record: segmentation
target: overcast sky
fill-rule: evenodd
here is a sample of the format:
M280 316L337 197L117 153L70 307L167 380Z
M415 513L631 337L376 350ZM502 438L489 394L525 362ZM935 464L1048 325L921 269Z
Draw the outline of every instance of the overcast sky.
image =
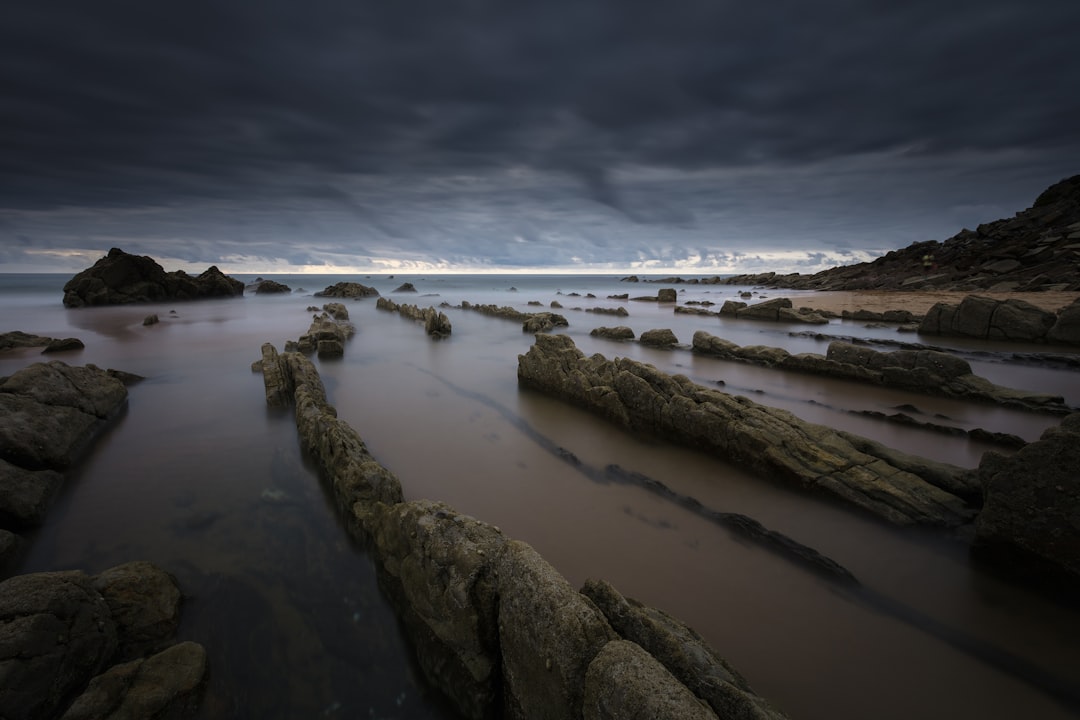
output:
M0 271L79 271L114 247L157 258L168 269L219 266L228 272L410 272L501 270L714 273L817 269L864 260L919 240L934 239L1025 209L1045 186L1080 172L1080 3L1076 0L670 0L471 0L148 0L5 0L0 9Z

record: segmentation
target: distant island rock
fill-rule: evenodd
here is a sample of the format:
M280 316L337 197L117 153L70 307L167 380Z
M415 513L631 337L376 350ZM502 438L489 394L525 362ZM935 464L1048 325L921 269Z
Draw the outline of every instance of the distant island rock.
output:
M113 247L108 253L91 267L77 274L65 285L63 302L66 307L77 307L192 300L205 298L240 297L244 294L244 283L224 275L216 266L212 266L198 276L191 276L181 270L167 272L151 257L134 255Z
M322 291L314 293L314 297L353 298L357 298L375 296L379 296L379 292L377 289L353 282L340 282L326 288Z

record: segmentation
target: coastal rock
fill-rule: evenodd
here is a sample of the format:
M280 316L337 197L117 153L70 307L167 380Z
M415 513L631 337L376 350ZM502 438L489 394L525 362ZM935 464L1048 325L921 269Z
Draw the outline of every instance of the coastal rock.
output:
M412 283L406 282L397 287L393 292L396 293L413 293L417 292L416 288L414 287Z
M298 339L297 346L299 351L306 354L317 353L320 358L339 357L343 355L345 341L355 334L355 327L347 321L338 320L331 312L327 311L314 316L307 332ZM334 312L340 315L340 311L334 307ZM349 316L346 310L345 317Z
M507 541L499 531L443 504L424 500L378 507L369 526L386 576L379 584L388 590L412 637L422 667L432 681L445 688L466 717L485 717L491 715L501 678L499 636L496 625L497 597L492 562L498 557Z
M677 294L675 289L671 288L661 288L658 292L657 297L657 301L661 303L673 303L677 301Z
M895 524L957 526L972 517L972 510L959 498L878 457L860 451L829 427L804 422L787 411L763 406L746 399L696 385L683 375L669 376L648 365L624 358L610 361L597 354L588 359L575 346L570 336L538 336L527 354L519 356L518 382L589 409L631 430L651 433L723 457L760 475L805 489L833 496Z
M591 601L573 589L566 580L531 547L519 541L509 541L494 564L498 602L498 631L501 644L505 700L505 717L518 718L541 717L555 719L579 718L584 700L586 671L603 646L618 637ZM539 335L540 338L565 337Z
M588 667L582 716L583 720L653 720L657 718L679 718L683 720L716 720L718 716L674 677L650 654L633 642L619 640L607 643Z
M727 300L721 308L720 314L728 315L732 314L741 319L748 319L765 320L779 322L792 322L812 324L827 324L829 320L820 313L807 308L794 309L792 301L787 298L774 298L749 306L742 302Z
M49 342L42 351L43 354L47 354L84 349L85 347L84 343L77 338L69 337L71 338L54 339Z
M327 287L322 291L314 293L314 297L331 297L349 299L356 299L365 297L378 296L379 293L377 289L353 282L340 282Z
M644 331L639 338L640 343L647 346L661 348L670 348L678 344L678 339L670 329L652 329Z
M1054 324L1047 334L1048 341L1056 343L1080 345L1080 297L1070 305L1060 310Z
M387 298L380 297L375 306L379 309L396 312L403 316L423 323L426 334L437 339L448 337L452 332L452 326L450 321L444 313L438 311L433 307L423 308L408 304L398 304Z
M586 308L586 312L597 314L611 315L625 317L629 315L628 311L623 307L618 307L612 308L600 307Z
M91 678L103 669L117 646L116 626L106 602L92 586L90 578L78 570L15 576L0 583L0 665L4 678L0 685L0 717L36 720L54 717Z
M218 297L238 297L243 295L244 287L240 281L225 276L216 266L212 266L195 278L182 271L167 272L149 256L132 255L113 247L105 257L101 258L91 267L75 275L64 287L64 306L74 307L189 300Z
M0 351L20 348L37 347L44 347L55 340L49 337L35 335L19 331L11 331L9 332L0 333Z
M938 302L927 313L919 327L919 334L960 336L984 339L1029 342L1043 342L1054 339L1050 337L1050 332L1057 322L1057 316L1030 303L1016 299L1000 300L972 295L964 298L959 305Z
M635 334L631 328L624 326L618 326L616 327L599 327L590 331L590 336L616 340L634 340Z
M108 420L117 414L126 401L127 391L122 382L93 366L77 367L56 360L45 363L36 363L20 370L4 380L0 387L0 458L31 471L46 468L65 469Z
M258 279L246 288L252 291L256 294L287 294L292 292L291 288L286 284L271 280Z
M687 626L664 612L623 596L607 582L588 580L581 592L599 608L615 631L624 639L637 645L659 662L668 673L695 696L705 702L721 718L742 718L757 720L777 720L786 717L753 692L746 680L697 633Z
M1080 478L1075 471L1080 465L1080 413L1067 416L1058 427L1048 429L1037 442L1027 444L1010 458L991 451L985 454L978 470L985 494L984 506L976 521L976 541L987 555L1018 565L1052 567L1080 581Z
M199 703L200 691L206 677L207 659L203 646L193 642L180 642L151 657L116 665L91 680L87 688L66 711L60 720L121 720L140 718L156 718L176 720L194 717Z
M564 327L570 325L565 317L556 313L546 312L533 313L523 321L522 330L526 333L545 333L550 331L556 327Z
M175 578L155 564L144 561L135 561L108 569L94 577L92 585L103 597L117 626L117 641L116 659L126 661L164 648L175 634L180 618L181 594Z
M11 530L22 530L41 525L46 512L62 483L63 477L60 473L50 470L27 470L0 459L0 527Z

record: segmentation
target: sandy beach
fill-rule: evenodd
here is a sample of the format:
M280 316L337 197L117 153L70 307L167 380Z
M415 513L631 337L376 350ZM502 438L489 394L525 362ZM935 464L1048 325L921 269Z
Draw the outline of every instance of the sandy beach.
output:
M810 295L792 296L795 306L807 306L817 309L835 312L865 310L879 312L890 310L907 310L917 315L924 315L935 303L942 302L958 304L969 294L1001 300L1016 298L1023 300L1043 309L1054 312L1070 304L1080 296L1080 292L995 292L985 291L973 292L951 291L823 291ZM783 296L783 289L773 291L772 296Z

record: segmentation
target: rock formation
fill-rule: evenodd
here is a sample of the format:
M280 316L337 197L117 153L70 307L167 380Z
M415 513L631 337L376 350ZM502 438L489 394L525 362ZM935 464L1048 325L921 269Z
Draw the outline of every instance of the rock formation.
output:
M979 478L983 485L985 496L984 507L976 522L976 541L987 555L1022 566L1053 567L1059 572L1072 576L1073 583L1080 582L1080 478L1076 470L1080 465L1080 413L1065 417L1060 426L1047 429L1039 440L1020 449L1015 455L1008 457L992 452L985 454L979 467Z
M678 340L674 333L669 329L663 328L661 329L652 329L642 332L639 339L640 343L646 346L669 349L678 344Z
M714 280L726 284L829 290L908 289L1023 291L1056 290L1080 290L1080 174L1056 183L1040 194L1031 207L1008 218L980 225L974 230L965 229L944 242L928 241L915 243L870 262L828 269L812 275L764 273Z
M109 718L191 717L197 705L206 670L205 649L194 643L172 644L179 619L181 594L173 577L149 562L136 562L112 568L92 578L80 571L50 572L16 576L0 582L0 667L4 668L0 689L0 717L33 720L60 717L70 720Z
M577 591L527 544L506 538L498 528L459 513L443 503L421 500L404 502L399 479L372 458L353 429L337 418L313 365L300 353L279 354L267 343L261 360L270 405L291 394L301 444L318 465L351 529L372 548L381 574L380 583L395 607L415 647L419 665L431 683L442 690L465 718L554 718L716 718L703 697L694 695L689 686L711 689L716 666L725 667L726 676L738 676L710 649L707 660L693 667L683 661L708 647L688 629L674 621L653 633L655 646L673 660L672 666L623 638L588 596ZM746 695L739 707L769 709L742 684L735 690ZM784 717L774 712L739 717L770 719Z
M915 475L909 468L916 466L917 459L898 453L887 460L857 447L831 428L802 421L791 413L697 385L684 376L668 376L652 366L624 358L610 361L597 354L587 359L567 335L539 336L526 355L519 356L518 373L520 383L590 410L630 430L652 434L712 453L768 478L829 495L898 525L931 525L953 527L970 520L975 513L963 500ZM955 474L966 472L954 467Z
M999 300L970 294L957 305L942 302L936 304L927 312L918 329L919 334L969 337L989 340L1027 342L1050 342L1062 344L1080 344L1080 302L1076 302L1055 314L1020 299Z
M948 353L932 350L902 350L883 352L841 341L830 342L825 356L812 353L792 354L781 348L762 346L741 346L699 330L693 337L693 350L697 353L790 371L834 377L903 389L918 393L992 403L1020 409L1065 415L1071 411L1060 396L1030 392L999 386L982 377L973 374L967 362Z
M408 282L405 282L398 287L392 292L397 293L416 293L417 291L413 284Z
M427 334L437 339L448 337L452 334L452 326L450 321L444 313L437 311L434 307L422 308L408 304L398 304L384 297L380 297L377 302L376 307L388 311L397 312L403 316L423 323Z
M334 358L343 356L345 342L355 334L355 328L349 320L348 310L340 303L329 303L323 306L324 312L315 315L307 332L298 339L296 349L303 353L316 353L321 358Z
M291 288L287 285L273 280L267 280L259 278L245 289L250 290L256 294L287 294L292 292Z
M794 309L792 301L787 298L774 298L751 305L738 301L727 301L721 306L720 315L733 315L738 318L745 319L767 320L777 322L792 322L814 324L828 324L828 319L818 311L807 308Z
M190 300L221 297L241 297L244 291L243 283L224 275L215 265L194 278L181 270L166 273L162 267L150 257L129 254L114 247L91 267L75 275L64 287L63 304L68 307L75 307Z
M599 337L615 340L634 340L635 334L631 328L624 326L617 326L615 327L599 327L590 331L590 336Z
M0 381L0 527L8 531L18 531L40 525L49 506L63 479L61 475L86 448L90 442L126 405L127 391L122 381L92 365L77 367L56 360L46 363L34 363Z
M356 299L365 297L378 296L379 293L377 289L353 282L340 282L326 288L322 291L314 293L314 297L328 297L348 299Z

